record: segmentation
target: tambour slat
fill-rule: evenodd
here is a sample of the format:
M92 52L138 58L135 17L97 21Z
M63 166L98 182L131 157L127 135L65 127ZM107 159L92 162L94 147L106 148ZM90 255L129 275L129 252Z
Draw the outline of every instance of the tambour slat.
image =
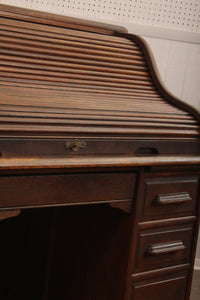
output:
M89 101L82 103L80 99L77 99L76 103L76 107L82 109L80 108L84 108L85 103L86 104L88 108L92 109L107 110L111 110L113 109L109 109L108 104L110 104L105 102L98 105L99 104L93 105L92 106L92 101L89 102ZM61 102L54 104L53 102L47 101L43 104L43 106L62 107L74 108L75 104L73 100L68 98L66 102ZM131 111L142 111L142 106L140 105L135 105L129 106L129 104L127 103L123 103L124 105L123 104L124 111L128 111L128 109ZM181 111L177 110L170 109L170 107L167 107L163 105L163 106L159 107L165 110L165 113L172 113L176 111L176 112L181 114ZM158 112L161 110L155 105L148 105L147 108L149 112ZM23 102L23 105L29 105L34 106L36 102L34 100L32 101L24 101L22 98ZM116 103L115 106L115 110L119 110L123 108L122 107L121 103ZM7 102L8 103L12 104L13 103L9 101L9 98L5 98Z
M36 47L36 52L39 46L39 48L40 52L42 48L47 49L49 49L53 51L59 50L61 54L61 51L67 51L69 56L72 51L73 54L78 53L84 54L88 58L90 54L91 56L96 55L101 56L110 57L128 60L135 60L144 62L144 59L140 53L135 54L133 51L132 55L130 54L120 53L116 53L116 51L112 51L92 49L87 49L84 47L78 46L74 46L70 44L66 45L61 45L56 43L44 42L33 41L25 38L24 39L13 37L9 37L0 35L0 42L2 42L2 48L4 43L8 42L10 44L22 45L22 47L28 47L26 46Z
M0 75L7 77L13 77L24 78L24 73L27 79L30 75L30 78L38 80L56 81L60 82L73 83L92 84L93 81L94 85L100 85L114 87L122 87L130 89L145 90L144 94L145 93L150 93L155 90L151 82L147 82L134 80L122 79L116 79L108 77L103 77L84 75L77 74L77 75L62 73L64 72L58 72L46 71L30 69L19 68L19 69L12 67L8 67L1 66L0 62Z
M149 128L147 129L154 128L167 128L171 129L174 128L177 130L182 129L180 130L187 129L195 129L196 127L195 125L187 124L179 124L163 123L155 122L157 123L143 121L142 123L140 122L132 121L123 121L103 120L103 126L109 126L122 128L120 127L127 127L132 128L130 127L139 128ZM76 125L78 120L69 118L65 119L60 119L62 118L57 119L47 118L49 119L41 118L33 118L27 117L29 118L21 117L10 117L1 116L1 124L7 124L5 123L13 124L11 123L19 124L23 124L27 125L32 124L41 124L48 125L57 124L57 126L66 125ZM79 119L78 124L82 126L102 126L102 120L94 120L86 119L88 120Z
M138 61L139 60L143 60L142 53L142 52L138 50L137 51L132 50L131 52L129 49L129 53L125 52L125 48L121 52L119 48L108 47L104 46L99 46L89 45L89 48L87 43L82 43L74 41L64 41L64 42L57 39L43 38L31 37L26 35L12 34L8 32L0 30L0 41L17 43L23 45L30 45L38 47L43 47L51 49L60 49L67 51L73 51L82 53L93 54L118 57L123 57L128 59L132 59L136 56Z
M67 77L73 76L72 78L74 78L73 74L75 73L76 78L78 78L82 74L86 75L82 78L86 78L86 76L92 76L93 80L99 79L103 80L99 77L103 77L106 80L113 81L115 76L110 76L105 72L91 72L83 70L76 70L68 68L67 69L63 68L59 68L46 66L39 66L32 64L28 64L18 63L7 61L0 61L0 63L1 71L14 72L27 73L42 74L50 76L50 75L54 76ZM135 76L124 76L122 75L121 77L117 74L113 74L122 79L122 83L123 81L128 83L135 82L137 83L138 79L142 81L137 84L148 85L153 85L152 81L149 77Z
M11 25L13 27L19 27L27 29L27 28L32 30L33 32L54 33L60 36L63 35L66 37L71 36L78 39L82 38L85 39L89 39L91 43L95 42L96 40L99 41L108 42L106 43L112 44L113 42L116 44L125 45L126 48L128 44L132 47L131 48L135 45L138 47L137 43L132 42L126 38L109 35L106 35L95 33L84 31L82 31L71 29L59 27L48 25L43 25L35 23L20 21L11 20L2 18L0 18L0 23L5 24Z
M94 102L94 98L89 98L84 100L76 94L74 97L72 92L67 94L60 92L52 92L51 95L46 95L45 92L40 92L40 97L36 97L35 90L23 89L21 92L20 89L15 97L15 101L24 105L30 105L34 106L35 105L55 107L78 108L83 108L87 107L89 109L109 110L113 110L139 111L143 111L143 101L134 103L134 101L130 101L125 99L107 99L106 97L100 101L96 101ZM175 107L169 105L164 102L160 102L159 105L157 103L153 104L153 103L146 104L148 108L148 111L154 112L158 112L164 109L165 113L169 113L186 114L183 111ZM15 92L15 90L12 91L9 87L8 89L3 89L5 90L4 103L8 103L13 104L12 96ZM57 100L55 103L55 96Z
M144 96L143 98L139 98L139 94L137 97L129 96L123 96L118 94L114 95L109 95L109 98L105 98L106 94L99 94L91 92L85 91L84 93L84 97L82 92L73 92L75 91L69 89L67 93L67 94L63 93L62 91L58 92L52 91L52 95L49 96L45 94L45 91L41 91L37 90L39 94L40 93L44 100L44 103L48 98L51 102L52 97L55 97L56 93L58 95L58 99L57 103L61 103L63 100L65 104L65 100L70 98L73 99L78 99L76 100L85 99L91 101L93 101L94 98L100 101L115 101L120 103L121 101L130 103L130 101L135 104L140 103L138 104L142 105L143 101L140 100L145 100L146 103L152 105L154 101L155 100ZM35 89L29 88L31 89L26 89L24 88L23 92L19 93L19 97L24 98L29 96L29 100L34 100L35 95L34 90ZM157 103L156 101L155 105L159 105L160 104L167 107L171 107L172 106L168 103L164 102L164 103L157 98ZM12 90L7 89L3 87L4 91L7 91L7 95L13 94Z
M126 97L126 99L133 100L145 100L151 99L149 100L154 101L160 100L162 99L160 95L158 94L153 95L149 94L141 93L140 94L136 93L118 90L117 91L113 90L101 89L98 90L91 87L88 90L87 86L82 86L81 88L77 86L75 87L71 85L67 87L65 83L59 82L59 86L58 84L52 81L50 86L48 82L43 81L39 81L27 80L18 78L14 78L6 77L7 78L0 77L0 85L5 86L11 86L31 88L34 87L40 91L41 90L63 91L67 91L67 93L73 92L77 92L81 93L81 97L82 99L86 98L90 98L92 97L96 99L104 98L108 96L109 94L109 99L112 98L118 98L123 99L120 97ZM31 87L30 85L26 83L31 83ZM7 81L4 80L6 79Z
M33 59L32 61L34 63L30 63L30 59L25 63L24 64L25 59L22 59L23 63L18 57L18 59L10 57L4 55L0 55L0 66L17 67L21 69L25 69L32 70L32 69L50 71L56 71L60 73L65 72L70 77L72 73L77 79L80 74L89 76L93 76L94 79L96 77L94 76L102 77L109 80L113 80L113 78L121 78L127 82L136 80L140 80L143 84L144 86L146 82L146 84L153 85L153 83L151 79L148 75L146 77L144 74L140 74L140 72L135 73L138 75L132 75L117 73L112 73L111 77L109 72L99 71L100 72L86 69L80 70L80 66L76 68L65 67L63 64L62 67L55 67L48 63L44 64L44 61L40 60L38 65L36 60L36 63Z
M58 107L69 108L73 108L73 100L69 101L66 102L68 103L58 103ZM130 106L130 111L134 112L138 111L142 111L142 109L141 105L137 104L134 104L134 111L132 106L131 108ZM157 110L159 113L159 109L155 106L149 105L147 108L149 112L154 111L156 114ZM162 108L165 112L166 113L176 112L176 111L168 109L170 108L168 107L163 105ZM49 102L45 102L44 106L42 106L43 108L46 104L47 108L49 104L49 106L51 106L51 103ZM106 110L106 105L101 105L101 110ZM125 103L124 106L124 112L126 112L126 107L128 107L127 103ZM33 100L32 102L31 100L30 105L35 106L36 104ZM23 100L23 105L29 106L28 105L28 103L24 101ZM97 109L97 107L98 107L100 111L100 107L96 106L90 109ZM79 109L83 109L80 105L81 105L80 100L79 102ZM120 106L121 105L116 105L116 111ZM91 105L88 101L87 105L90 107L91 107ZM177 112L178 113L179 113L178 109ZM79 100L81 99L77 99ZM10 101L9 103L11 103ZM6 105L6 102L5 103ZM3 106L3 103L2 104Z
M146 78L150 79L149 73L145 67L143 71L141 70L134 70L128 69L116 68L109 66L105 67L90 65L82 65L80 70L80 64L71 63L56 61L52 61L42 58L44 59L26 57L20 56L15 56L18 54L9 52L11 55L7 55L6 51L3 52L0 48L0 60L1 64L5 65L7 64L11 65L17 63L23 63L28 68L34 65L35 68L39 67L43 68L48 67L53 70L57 69L61 70L64 69L70 73L88 73L92 72L92 74L97 75L107 76L109 75L113 77L118 76L131 79L137 76L137 81L141 77L144 81Z
M64 115L76 117L79 119L83 114L87 117L96 117L103 118L101 117L116 118L131 118L131 120L137 118L141 119L143 121L149 118L154 119L155 122L163 120L165 123L165 119L169 122L184 122L182 123L191 122L197 124L197 121L193 119L191 115L187 114L180 115L174 114L169 115L164 112L154 113L153 114L149 112L144 111L140 112L120 111L113 110L109 111L104 110L86 109L73 109L62 107L63 108L53 107L44 107L33 105L35 106L27 106L22 104L18 105L14 104L10 105L1 103L0 106L0 110L4 112L15 112L19 115L29 112L38 114L43 113L45 118L50 114Z
M127 70L127 64L122 64L124 63L117 61L119 60L109 61L110 60L104 61L101 57L101 60L94 60L84 59L80 57L72 58L74 57L68 57L66 52L66 56L58 55L53 55L49 50L49 54L45 54L40 52L35 52L29 47L30 52L26 52L24 48L22 50L20 46L19 45L16 52L15 48L16 49L13 45L7 46L1 48L1 43L0 46L0 53L3 54L18 56L35 58L40 59L50 60L59 61L67 63L74 64L75 63L80 65L81 69L82 65L86 65L99 66L109 68L123 68L121 69ZM147 69L144 63L140 62L140 64L133 64L128 66L129 70L140 71L147 71Z
M57 103L59 104L55 107L64 107L74 108L74 102L72 99L71 101L67 101L66 105L64 106L64 103ZM130 110L134 112L138 111L142 111L142 109L141 105L135 105L131 107L130 106ZM155 106L147 106L148 111L151 112L159 112L159 109ZM103 109L108 110L106 103L102 104L101 105L101 106L96 105L95 104L94 109ZM171 110L167 107L163 106L164 107L159 107L165 110L165 113L173 113L174 111L175 110ZM34 106L34 101L30 101L29 103L27 102L23 102L23 104L28 106L28 104ZM78 102L76 107L80 109L84 107L83 106L80 101ZM124 105L124 111L128 110L129 108L128 104L126 102ZM87 107L92 109L92 105L91 102L87 102ZM121 105L116 105L115 108L116 110L120 110L121 109ZM45 103L47 107L48 106L53 106L52 103L48 102L50 103ZM176 112L181 114L182 113L177 110ZM6 101L9 103L11 102Z
M81 133L100 134L112 134L119 135L123 134L130 135L138 135L144 136L146 135L151 136L155 135L154 129L138 128L118 128L117 130L113 127L107 128L109 127L80 127L76 126L72 127L58 126L53 126L31 125L27 126L14 124L14 125L5 124L7 125L2 124L0 130L1 134L5 133L6 135L12 132L13 133L19 134L22 136L28 134L41 133L46 132L47 135L58 134L58 136L73 133L73 134L77 132ZM162 129L158 129L155 133L159 136L175 136L179 135L181 137L195 137L199 135L199 131L190 129L188 130L184 130Z
M0 76L0 81L3 85L8 86L18 86L33 87L38 88L41 90L64 91L76 91L85 93L95 93L99 95L107 97L109 95L114 95L119 96L117 95L126 96L130 96L134 98L136 97L139 99L144 99L149 98L153 100L156 100L162 97L157 93L153 94L155 95L149 94L147 94L143 92L138 93L136 90L132 91L129 91L125 89L116 89L104 88L99 86L98 89L92 85L82 85L72 84L68 85L65 83L59 82L59 85L57 82L53 82L53 80L50 84L48 81L29 80L31 79L26 80L25 78L13 78L7 77L5 78ZM13 75L14 77L14 72Z
M73 89L77 91L84 91L85 89L86 93L89 88L91 91L104 94L115 94L113 93L124 95L131 95L140 97L141 96L147 98L155 99L161 97L155 92L157 91L142 91L136 87L134 90L134 88L124 91L124 88L116 87L106 86L106 84L101 86L94 85L94 82L91 82L91 84L87 83L83 84L82 80L80 85L79 83L78 85L78 79L73 85L66 81L65 83L59 81L59 84L57 84L58 87L63 84L69 91L73 91ZM41 77L37 76L36 81L30 81L34 83L43 84L42 85L46 83L46 81L49 86L49 78L48 81L45 77ZM12 77L24 78L24 82L27 76L24 74L18 74L12 73ZM11 76L10 73L2 72L0 72L0 76L7 77ZM54 84L53 79L50 84ZM26 81L29 82L29 80Z
M73 42L81 42L88 45L93 47L95 46L108 47L112 49L118 49L118 51L135 51L139 51L141 54L141 50L138 45L130 42L125 44L117 42L113 42L112 40L108 41L88 38L84 37L75 36L67 34L66 35L58 33L48 32L50 31L35 30L35 28L28 30L26 28L16 27L11 26L9 31L15 32L19 32L33 35L34 36L44 38L52 38L56 40L61 40ZM8 28L8 26L7 25L3 27L3 29ZM1 23L3 19L0 19Z
M83 39L79 38L77 39L72 36L64 36L59 38L58 35L52 34L52 33L47 36L45 32L42 36L41 32L36 33L36 31L33 35L33 31L19 28L14 28L9 26L5 26L1 25L0 32L1 35L19 37L19 38L37 41L45 41L51 43L65 45L69 45L88 48L91 49L103 50L108 51L113 51L113 47L115 50L115 52L127 54L141 55L141 51L138 46L126 47L120 47L120 44L105 44L107 43L102 44L101 42L95 42L95 40L92 44L91 40L87 39Z
M110 119L113 117L113 113L117 118L123 118L125 119L130 117L132 119L139 118L143 122L149 118L155 120L155 122L159 122L167 120L166 122L171 122L184 123L191 122L197 124L189 115L185 115L157 113L156 112L152 113L150 112L146 113L142 112L131 112L123 111L125 112L115 111L111 111L101 110L99 111L95 109L86 110L82 109L76 109L70 108L68 109L56 107L52 108L48 107L28 106L24 105L16 106L13 105L12 111L20 115L28 111L33 111L38 114L39 113L43 113L45 118L50 113L55 113L59 115L64 112L67 119L69 116L77 116L77 120L83 113L86 117L90 118L97 115L103 120L106 118ZM7 104L0 107L2 111L7 111Z
M182 126L181 124L185 125L188 124L198 124L197 121L189 119L190 120L184 119L181 123L181 119L172 119L174 118L168 119L167 119L166 115L165 118L141 115L140 117L136 116L132 117L128 116L114 116L106 114L98 113L100 114L96 115L90 111L90 115L88 112L79 111L78 115L77 116L77 110L75 115L74 111L60 112L52 112L42 111L41 109L36 112L32 109L28 113L25 108L22 112L18 107L18 111L17 109L12 111L7 109L4 107L0 106L0 116L7 117L13 117L11 116L18 117L19 113L22 118L36 117L34 118L44 118L48 120L53 118L55 120L59 119L62 120L72 120L70 119L77 120L101 120L111 121L109 120L120 122L128 121L133 122L148 122L155 123L159 122L159 124L163 124L161 123L168 124L166 123L174 124L178 123L178 125Z
M115 57L114 55L109 57L96 54L92 54L71 52L67 52L63 50L53 49L53 54L52 50L49 46L48 48L43 47L38 47L35 49L32 47L26 44L22 45L17 40L15 43L14 39L13 39L7 43L0 37L0 47L6 49L21 49L21 51L25 51L33 53L39 53L43 54L63 56L63 57L72 58L78 59L80 56L85 59L90 60L100 61L118 63L135 65L144 66L146 65L144 59L139 59L138 60L136 56L131 59L125 58Z
M58 99L56 103L56 104L54 100L55 94L47 97L46 98L44 94L43 97L43 103L41 103L41 106L47 105L51 106L52 105L59 105L68 108L68 106L71 102L74 105L78 104L82 105L86 104L92 106L93 102L93 97L88 98L90 97L84 99L86 100L82 104L82 97L77 96L79 95L73 97L73 94L69 94L64 97L63 98L61 94L58 95ZM112 98L108 99L104 98L105 99L101 99L100 103L93 104L93 108L97 107L106 107L110 105L108 104L115 104L115 106L111 107L111 109L119 107L123 108L125 105L129 106L129 109L134 109L138 107L142 108L143 105L141 101L133 100L130 105L130 101L126 99L118 99ZM171 107L169 104L160 102L153 103L150 101L146 103L147 107L159 109L161 107L167 111L175 111L175 110L179 111L180 110L175 107ZM26 103L31 103L35 104L39 102L39 100L35 99L35 95L30 95L28 101L26 98L28 94L25 93L24 96L22 93L19 97L20 100L21 98L21 103L25 104ZM10 94L8 91L8 97L7 101L12 101L13 100L9 100ZM75 102L76 99L76 104Z
M46 105L46 107L51 107L51 106L55 108L64 108L68 107L70 109L74 109L75 106L72 101L66 103L68 104L64 106L62 103L58 103L57 106L50 103L45 103ZM109 105L105 105L97 106L92 107L91 101L90 103L87 103L88 108L91 109L107 111L114 111L106 107ZM167 109L165 108L167 107L161 107L164 111L165 109L165 114L170 114L168 115L175 113L178 115L182 115L181 111L177 110L175 111ZM130 111L135 113L137 112L141 114L142 116L142 107L138 105L130 108ZM155 107L153 107L150 106L147 108L149 113L158 113L161 111L154 106ZM35 101L30 102L30 103L23 101L23 105L26 106L33 106L31 107L38 106L38 105L33 102ZM124 106L124 111L125 113L128 112L129 107L128 106L126 103ZM121 106L119 105L117 106L116 104L114 112L115 111L119 111L121 108ZM79 109L83 109L83 104L82 106L80 102L77 104L77 108ZM7 103L11 105L12 105L12 102L9 102L7 99ZM44 106L41 107L45 107L45 104Z
M63 83L66 87L68 86L69 88L74 87L80 88L80 87L84 88L88 88L101 90L105 91L106 90L111 93L114 91L118 92L119 91L123 92L124 88L128 89L130 91L129 94L138 94L142 93L143 96L147 96L151 97L152 96L157 95L157 92L151 88L147 86L142 86L134 84L135 85L126 85L114 83L100 82L93 80L82 80L58 77L43 76L37 75L32 75L28 76L28 74L24 74L27 72L20 73L22 72L16 73L12 72L10 73L1 71L1 66L0 69L0 77L10 77L23 78L27 80L29 78L34 80L40 82L40 83L45 81L49 83L47 84L53 84L51 83L57 82L57 86L61 85ZM123 93L128 95L127 91Z

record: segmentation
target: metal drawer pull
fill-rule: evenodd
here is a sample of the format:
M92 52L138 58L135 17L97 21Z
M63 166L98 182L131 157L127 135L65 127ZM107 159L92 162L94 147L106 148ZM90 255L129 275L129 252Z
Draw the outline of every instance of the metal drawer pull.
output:
M145 252L149 255L153 255L166 254L173 252L176 252L182 250L184 250L186 248L182 241L176 241L174 242L166 243L156 244L149 246L147 252Z
M66 148L71 150L75 152L77 152L81 149L84 149L86 146L86 142L76 139L74 140L73 140L69 142L68 142L65 144Z
M179 204L187 202L192 200L188 192L183 192L181 193L164 194L160 194L156 196L153 202L156 205L176 204Z

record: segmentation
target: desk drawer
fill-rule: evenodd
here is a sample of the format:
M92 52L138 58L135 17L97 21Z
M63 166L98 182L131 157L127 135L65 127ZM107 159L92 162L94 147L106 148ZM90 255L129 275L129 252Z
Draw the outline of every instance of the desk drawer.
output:
M170 278L166 277L157 278L153 281L154 280L148 280L136 283L133 283L133 292L131 300L183 300L185 299L185 295L186 289L187 278L185 274L175 274L174 277Z
M0 177L0 208L13 207L45 206L68 204L72 203L76 204L83 203L91 203L121 201L132 200L134 191L135 181L136 175L133 173L113 173L77 174L67 175L63 174L51 175L46 175L4 176Z
M164 228L153 230L148 230L140 232L139 235L137 252L136 265L136 272L140 272L150 270L171 266L189 262L190 260L191 247L193 234L193 225L190 224L188 225Z
M149 220L156 219L167 218L175 216L190 215L195 213L195 209L197 197L198 189L198 177L174 177L152 178L145 178L145 189L144 202L142 216L142 220Z

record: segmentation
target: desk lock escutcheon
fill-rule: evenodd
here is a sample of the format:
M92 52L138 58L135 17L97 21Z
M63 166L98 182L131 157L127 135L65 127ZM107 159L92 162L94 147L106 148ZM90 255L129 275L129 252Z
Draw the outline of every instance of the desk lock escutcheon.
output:
M85 141L81 141L81 140L76 139L71 141L70 141L65 144L66 148L75 152L77 152L81 150L82 149L86 148L86 143Z

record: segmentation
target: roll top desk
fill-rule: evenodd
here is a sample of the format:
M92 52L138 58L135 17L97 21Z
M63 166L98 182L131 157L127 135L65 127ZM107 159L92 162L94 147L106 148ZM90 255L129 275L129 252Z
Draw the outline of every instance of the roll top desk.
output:
M0 55L1 59L0 72L0 203L1 263L0 278L2 299L39 300L163 300L189 300L199 222L199 176L200 164L199 113L193 108L173 96L162 84L151 53L145 42L140 37L127 33L125 28L17 8L0 4Z

